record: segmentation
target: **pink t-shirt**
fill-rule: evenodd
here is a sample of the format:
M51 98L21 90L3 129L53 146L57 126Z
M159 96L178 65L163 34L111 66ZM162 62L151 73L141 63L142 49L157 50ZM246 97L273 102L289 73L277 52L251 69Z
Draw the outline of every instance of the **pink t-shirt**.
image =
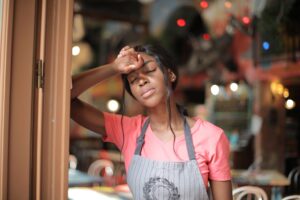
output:
M195 150L196 159L206 187L207 187L209 178L211 180L224 181L231 179L229 160L229 155L230 153L228 140L222 129L206 121L200 119L196 119L196 123L191 128L192 137ZM145 134L145 142L142 149L141 155L150 159L165 161L171 161L180 162L189 160L186 144L184 137L184 135L177 137L173 148L173 140L168 142L164 142L157 138L152 131L150 125L149 125ZM142 125L147 118L141 115L131 117L123 116L123 122L122 120L124 135L124 142L122 152L124 159L125 165L127 172L136 147L136 140L141 132ZM112 142L121 150L123 137L122 134L121 115L119 115L108 113L104 113L106 133L106 137L102 138L106 142ZM176 152L178 156L175 155L174 148Z

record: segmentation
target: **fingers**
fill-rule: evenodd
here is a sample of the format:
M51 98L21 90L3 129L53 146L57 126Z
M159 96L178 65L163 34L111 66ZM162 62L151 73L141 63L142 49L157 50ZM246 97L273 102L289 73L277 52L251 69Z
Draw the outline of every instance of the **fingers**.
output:
M139 54L137 56L137 64L136 62L137 68L140 68L142 65L143 67L144 61L143 57Z
M131 53L134 53L135 51L132 47L128 46L126 46L122 48L117 57L118 58L123 57Z

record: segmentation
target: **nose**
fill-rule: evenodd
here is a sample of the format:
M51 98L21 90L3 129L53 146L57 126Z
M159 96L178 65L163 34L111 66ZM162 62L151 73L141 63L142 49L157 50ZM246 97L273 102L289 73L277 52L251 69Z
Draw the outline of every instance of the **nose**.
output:
M138 81L140 82L138 82L139 86L142 86L148 83L148 81L146 77L142 77L140 76Z

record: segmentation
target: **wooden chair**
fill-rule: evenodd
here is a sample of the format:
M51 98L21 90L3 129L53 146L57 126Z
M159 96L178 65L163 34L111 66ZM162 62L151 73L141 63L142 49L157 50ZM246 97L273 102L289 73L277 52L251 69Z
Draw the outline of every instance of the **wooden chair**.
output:
M235 188L232 193L233 195L233 199L236 200L241 200L244 198L242 197L247 197L247 199L251 199L251 197L253 197L257 200L268 200L268 198L266 192L262 189L258 187L254 186L243 186L241 187Z
M77 156L75 156L71 154L69 156L69 168L72 169L76 169L77 167L78 161L76 157Z
M291 196L287 196L282 199L283 200L300 200L300 195L289 195Z
M103 178L103 185L109 185L109 186L113 185L114 179L114 165L112 161L104 159L99 159L90 164L87 174L94 176L99 176Z
M293 194L299 194L300 192L300 166L294 168L289 172L288 177L288 178L290 182L290 184L288 188L288 194L292 195Z

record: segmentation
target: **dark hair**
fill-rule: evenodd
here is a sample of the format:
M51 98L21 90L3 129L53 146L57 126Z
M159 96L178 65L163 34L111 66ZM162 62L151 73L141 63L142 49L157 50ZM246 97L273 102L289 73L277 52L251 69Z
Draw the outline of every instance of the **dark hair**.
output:
M133 47L136 52L144 53L150 56L154 57L160 69L163 73L164 74L165 82L167 85L169 83L168 74L168 69L173 72L176 76L176 78L174 82L173 81L171 87L173 91L176 88L179 76L178 71L178 69L173 60L167 51L161 46L157 44L149 44L145 45L138 45ZM134 97L131 91L129 83L127 79L127 75L126 74L122 74L122 79L126 90L130 95Z

